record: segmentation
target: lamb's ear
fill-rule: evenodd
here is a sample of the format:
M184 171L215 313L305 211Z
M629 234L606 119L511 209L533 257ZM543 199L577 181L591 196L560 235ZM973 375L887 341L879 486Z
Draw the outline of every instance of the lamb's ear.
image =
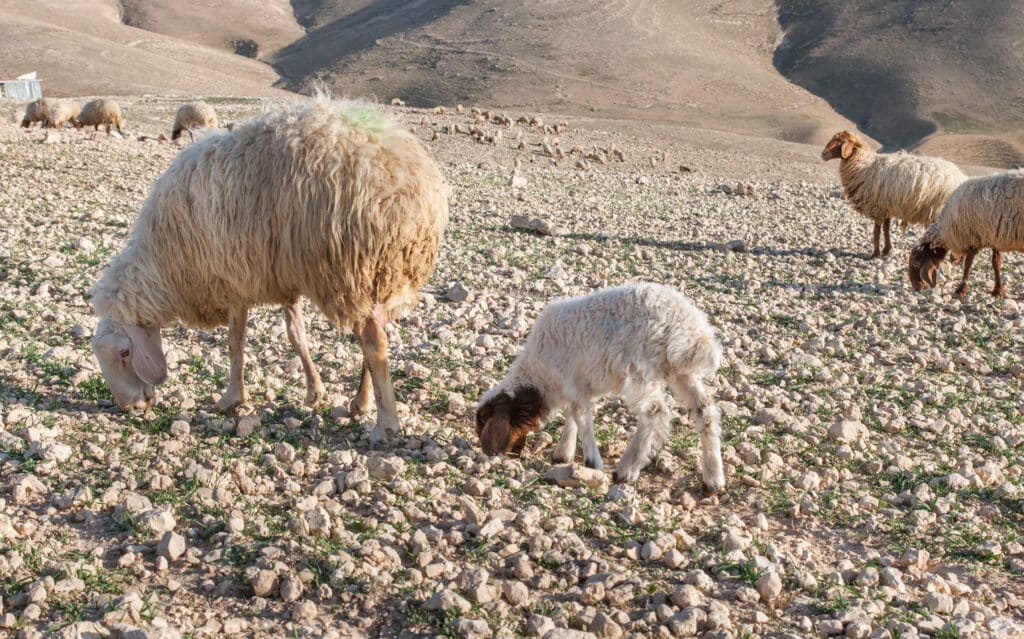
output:
M929 288L935 288L937 281L938 262L932 259L925 259L921 266L919 274L922 282Z
M167 366L162 347L159 327L149 327L131 326L125 325L125 330L131 342L131 365L136 374L146 383L154 386L163 383L167 377Z
M841 159L848 159L852 154L855 148L855 144L853 140L847 140L843 142L841 149Z

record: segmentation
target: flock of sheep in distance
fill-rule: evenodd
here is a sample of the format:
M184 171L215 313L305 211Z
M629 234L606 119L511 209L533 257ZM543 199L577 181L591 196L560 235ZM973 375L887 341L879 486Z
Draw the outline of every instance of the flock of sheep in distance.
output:
M288 337L303 365L309 406L318 406L328 397L308 351L300 298L309 298L334 324L352 329L364 355L360 385L349 409L356 416L377 405L377 421L369 439L386 444L401 432L388 365L386 323L415 309L419 290L431 274L448 218L448 188L440 168L414 136L391 122L372 105L319 98L266 108L261 115L220 132L204 134L182 151L150 189L126 244L92 289L92 305L100 320L92 345L110 391L123 410L148 409L156 398L155 388L168 377L160 329L178 322L194 327L228 326L230 365L228 387L216 408L226 412L246 402L244 379L246 317L254 305L279 304L284 310ZM571 463L579 438L586 467L603 468L595 438L593 404L601 396L619 396L637 419L637 429L612 476L616 481L633 483L669 437L672 414L665 387L691 412L700 438L703 488L712 494L724 488L719 409L701 379L716 374L723 350L705 314L675 289L653 282L608 288L584 296L551 302L537 319L506 377L479 400L474 426L485 454L517 454L552 413L565 411L566 422L552 460ZM1002 296L1001 252L1024 250L1024 173L1020 169L970 180L950 161L904 153L878 154L852 133L838 132L822 150L822 160L837 159L845 196L857 212L873 221L873 258L890 254L890 222L928 227L908 260L908 277L915 291L935 286L938 270L947 255L963 262L963 278L953 295L963 298L973 260L981 249L990 248L995 276L993 295ZM41 99L29 105L22 125L121 127L123 122L117 102L99 98L84 105ZM213 108L202 102L183 105L177 112L171 139L187 131L218 126Z

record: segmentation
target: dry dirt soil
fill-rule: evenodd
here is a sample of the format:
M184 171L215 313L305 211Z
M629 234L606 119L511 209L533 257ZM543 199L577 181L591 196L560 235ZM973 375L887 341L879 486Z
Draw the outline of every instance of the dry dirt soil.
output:
M171 376L151 412L128 415L114 408L88 344L97 324L88 304L90 286L124 242L150 185L180 149L152 139L169 129L176 101L132 97L122 102L130 133L123 138L67 129L44 144L45 132L16 128L14 106L4 104L0 132L0 451L0 635L23 637L686 637L1024 637L1024 354L1024 283L1018 255L1005 259L1006 299L989 297L990 269L979 263L965 301L953 301L948 277L937 290L915 295L905 279L907 252L921 229L896 236L891 258L871 261L868 225L837 196L836 167L818 160L819 147L651 124L622 133L616 122L512 110L544 124L481 125L493 144L466 135L476 114L389 108L439 159L452 189L451 220L436 269L414 313L390 327L390 358L405 432L391 445L374 449L366 439L373 419L347 416L361 360L353 339L307 308L311 349L332 398L325 409L304 408L301 365L289 347L279 309L250 315L247 381L251 401L233 416L213 412L228 366L225 330L164 329ZM560 486L545 479L560 418L535 435L524 458L486 457L475 442L471 411L479 395L502 377L540 309L550 300L640 279L677 285L708 313L724 344L725 362L711 383L721 410L728 489L718 496L703 496L696 473L697 438L683 408L668 444L635 485ZM598 405L597 433L605 463L615 464L636 424L617 399ZM258 101L213 100L225 122L258 112ZM517 213L559 226L557 235L543 235L509 225Z

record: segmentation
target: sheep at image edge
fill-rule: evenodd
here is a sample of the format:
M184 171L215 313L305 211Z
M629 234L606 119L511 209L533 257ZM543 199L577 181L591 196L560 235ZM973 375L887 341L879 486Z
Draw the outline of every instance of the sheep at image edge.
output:
M613 475L615 481L633 482L670 437L672 415L664 389L666 383L693 414L702 449L702 481L707 492L718 492L726 487L720 450L720 414L700 378L716 374L722 358L722 349L704 313L679 291L659 284L639 283L602 290L585 296L555 301L547 305L535 322L525 344L503 381L483 395L476 412L476 429L485 454L521 453L529 433L538 430L550 414L565 407L567 416L561 439L552 456L556 463L573 461L578 431L583 445L585 465L599 469L604 466L595 439L592 406L594 399L613 394L621 397L639 421L636 431Z
M912 155L902 151L891 154L876 153L855 135L847 131L836 133L823 150L821 156L825 162L840 157L840 178L846 198L856 212L874 222L872 258L888 255L891 251L890 230L891 219L899 220L904 229L912 224L926 226L932 222L952 192L966 177L955 164L940 158ZM884 251L879 251L879 234L884 229Z
M284 306L288 335L303 364L309 405L327 398L306 346L299 298L308 297L331 321L353 330L364 354L360 388L351 408L355 415L368 410L372 392L378 408L377 425L370 437L379 442L400 432L397 411L388 369L386 323L416 306L419 289L430 275L448 217L447 188L438 166L414 137L368 106L322 100L272 109L228 132L205 137L181 152L150 190L126 245L92 289L94 309L101 318L92 345L115 400L125 409L148 407L167 373L159 329L176 321L195 327L229 326L230 380L217 408L227 411L245 401L243 374L246 320L249 308L265 303Z
M908 275L913 288L918 291L936 286L938 268L948 253L963 260L962 280L953 295L961 299L968 289L967 280L976 254L983 248L991 248L995 282L991 295L998 297L1004 293L1001 272L1001 251L1024 251L1024 171L1014 170L1007 172L967 180L954 192L935 221L927 230L911 253L908 265Z
M186 130L189 134L190 138L194 139L193 129L204 128L217 128L218 120L213 107L203 101L183 104L176 112L171 139L176 141Z

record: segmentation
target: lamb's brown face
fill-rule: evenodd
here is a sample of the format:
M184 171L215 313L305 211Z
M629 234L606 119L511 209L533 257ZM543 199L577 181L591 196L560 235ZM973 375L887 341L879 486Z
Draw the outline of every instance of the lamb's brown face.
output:
M919 291L934 287L937 282L937 272L948 251L945 247L937 246L922 242L911 251L908 264L908 275L911 285L915 291Z
M504 391L497 394L478 408L475 418L476 431L483 450L487 455L504 454L520 455L525 446L529 433L539 430L548 411L539 392L531 387L517 390L515 397Z
M852 154L853 150L859 142L856 136L846 130L835 134L831 140L826 145L821 154L822 161L827 161L839 158L844 159L848 158Z

